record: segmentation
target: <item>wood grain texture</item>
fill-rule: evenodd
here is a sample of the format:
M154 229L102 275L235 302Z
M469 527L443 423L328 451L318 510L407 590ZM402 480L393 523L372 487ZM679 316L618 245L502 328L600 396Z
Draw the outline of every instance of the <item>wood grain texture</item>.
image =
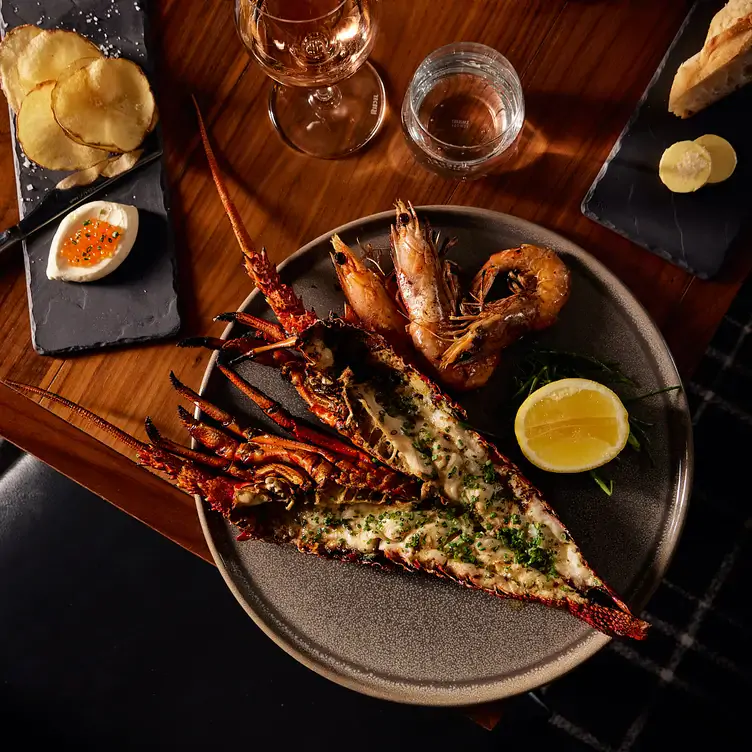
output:
M10 441L19 445L57 470L113 504L209 562L213 562L198 521L193 500L148 471L132 463L124 463L120 454L49 412L39 409L35 403L0 382L0 413L3 417L3 435ZM65 441L49 441L51 437L65 436ZM88 468L84 479L80 472L82 466Z
M344 222L388 208L397 196L418 204L455 203L507 211L559 231L599 257L627 283L662 327L684 374L691 372L752 263L747 243L741 244L724 273L715 282L701 282L581 216L579 205L690 6L686 0L608 2L604 0L465 0L461 3L384 0L380 33L372 59L386 79L391 110L384 128L370 148L349 159L335 162L317 161L287 149L273 131L266 114L269 81L247 55L234 31L231 0L167 0L154 4L158 94L164 130L178 252L184 334L219 334L224 325L211 322L214 314L235 308L251 289L201 151L189 96L194 92L201 103L232 192L251 234L278 262L316 236ZM460 40L480 41L503 51L520 72L528 102L523 147L506 172L469 183L449 182L417 167L402 138L398 112L411 75L422 59L439 45ZM57 359L38 356L31 349L25 287L21 258L0 261L0 338L0 376L53 389L142 438L143 417L150 414L166 435L182 439L167 375L173 368L184 382L197 388L209 356L203 351L178 349L171 343ZM0 433L60 467L56 447L81 435L65 422L43 435L36 428L49 418L41 407L29 410L26 425L14 427L11 414L0 413ZM192 503L163 505L162 500L175 498L166 486L149 482L147 492L155 496L149 523L174 539L176 526L196 523ZM0 221L6 226L17 220L7 117L0 117L0 168L6 179L0 184ZM101 471L89 461L69 468L71 476L87 485ZM108 492L106 473L98 494L129 507L114 483ZM52 408L67 421L79 425L64 409ZM111 439L85 427L90 434L109 444Z

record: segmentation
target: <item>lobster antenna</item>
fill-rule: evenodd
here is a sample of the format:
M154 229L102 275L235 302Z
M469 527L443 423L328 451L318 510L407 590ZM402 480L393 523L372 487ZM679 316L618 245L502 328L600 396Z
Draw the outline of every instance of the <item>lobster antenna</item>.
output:
M87 409L59 395L39 387L12 381L3 382L16 391L29 394L34 394L46 398L55 403L68 408L94 425L108 433L135 451L149 450L149 446Z
M238 211L230 196L221 174L205 125L202 115L195 96L192 96L193 101L197 116L201 137L211 173L221 200L244 256L255 252L254 244L241 219Z

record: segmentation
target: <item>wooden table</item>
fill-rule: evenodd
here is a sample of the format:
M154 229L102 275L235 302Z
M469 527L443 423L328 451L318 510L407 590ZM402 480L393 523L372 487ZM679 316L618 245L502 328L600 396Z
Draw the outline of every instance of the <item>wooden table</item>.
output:
M219 334L225 324L211 322L214 314L236 308L252 287L239 265L239 252L208 173L189 97L194 93L202 106L234 196L251 234L278 262L306 242L340 224L390 207L397 196L419 204L465 204L513 213L564 234L597 256L633 290L661 327L683 373L690 373L752 264L750 249L739 247L718 281L702 282L581 216L579 205L689 8L685 0L464 0L453 2L384 0L382 26L372 58L387 82L391 111L380 135L370 148L355 157L337 162L316 161L289 150L275 135L265 113L269 82L240 45L232 21L232 0L163 0L153 3L155 38L160 65L158 86L178 248L184 334ZM444 180L416 166L403 140L397 114L411 75L422 59L439 45L461 40L481 41L502 51L521 74L527 102L526 147L511 172L465 184ZM0 377L47 387L88 407L132 433L143 437L143 417L150 414L167 435L181 436L167 375L172 368L186 384L198 387L209 356L205 351L176 348L174 342L59 359L39 356L31 349L23 264L19 256L0 262ZM107 446L112 440L87 426L85 435L66 409L48 410L0 385L0 434L209 561L192 501ZM3 228L18 220L7 118L2 115L0 222Z

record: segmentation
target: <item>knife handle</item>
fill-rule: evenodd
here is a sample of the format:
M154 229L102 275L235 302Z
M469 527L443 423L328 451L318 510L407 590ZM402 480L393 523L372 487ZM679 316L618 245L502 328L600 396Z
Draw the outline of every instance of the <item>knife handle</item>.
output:
M25 234L17 224L0 233L0 257L2 257L4 252L15 246L25 238Z

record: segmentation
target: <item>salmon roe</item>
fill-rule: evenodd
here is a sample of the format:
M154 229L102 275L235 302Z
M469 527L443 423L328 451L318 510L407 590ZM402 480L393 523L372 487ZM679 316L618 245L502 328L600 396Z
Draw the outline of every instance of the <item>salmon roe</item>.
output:
M95 266L105 259L113 256L122 238L124 230L120 227L112 225L105 221L93 219L87 219L82 222L81 227L65 240L60 253L61 258L71 266L86 267Z

